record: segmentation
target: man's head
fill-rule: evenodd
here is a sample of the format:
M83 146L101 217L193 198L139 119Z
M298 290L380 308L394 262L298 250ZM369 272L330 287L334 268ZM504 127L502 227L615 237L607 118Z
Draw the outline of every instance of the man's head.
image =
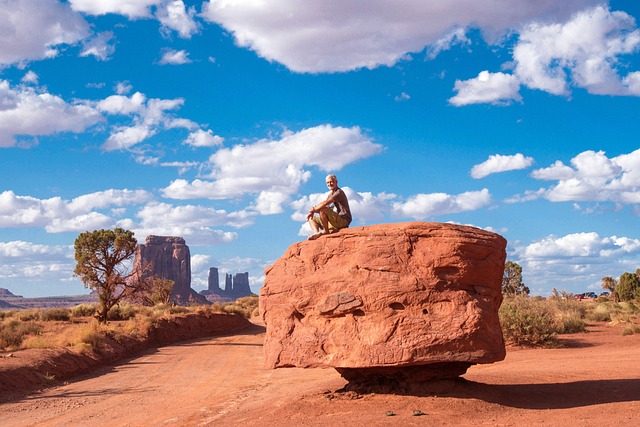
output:
M327 187L333 191L334 190L338 187L338 181L336 176L332 174L328 174L325 179Z

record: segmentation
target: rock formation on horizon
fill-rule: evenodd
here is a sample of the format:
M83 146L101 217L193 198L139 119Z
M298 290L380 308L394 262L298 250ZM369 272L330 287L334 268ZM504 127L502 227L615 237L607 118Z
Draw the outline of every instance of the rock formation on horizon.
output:
M215 267L211 267L209 271L208 282L208 289L200 292L200 294L206 296L208 300L217 301L232 301L242 297L253 295L249 283L249 272L240 273L236 273L235 276L229 273L225 274L225 287L223 290L219 284L219 270Z
M303 241L291 245L281 258L265 270L266 280L260 294L260 309L267 327L264 349L266 367L334 367L350 382L377 376L408 382L462 375L472 364L497 362L505 358L505 347L497 312L502 301L501 285L506 253L506 240L497 234L472 227L448 224L411 222L344 229L313 241Z
M190 251L183 238L171 236L159 236L149 235L146 239L146 244L141 244L137 246L134 260L132 280L142 280L149 277L156 276L162 279L175 281L170 301L180 304L200 303L207 304L207 300L192 289L191 282Z

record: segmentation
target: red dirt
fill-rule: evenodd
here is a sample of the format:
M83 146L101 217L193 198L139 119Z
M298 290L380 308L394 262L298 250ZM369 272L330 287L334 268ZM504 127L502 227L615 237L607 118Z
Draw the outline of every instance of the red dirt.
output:
M640 425L640 335L622 336L622 327L597 324L589 327L589 333L561 336L565 347L553 349L508 349L506 360L494 364L472 366L461 380L435 382L417 394L361 394L337 391L346 384L334 369L264 369L262 350L264 328L257 325L236 335L201 339L151 350L135 358L104 368L66 384L0 404L0 423L4 426L110 425L119 426L168 425L181 426L204 425L288 426L293 425L323 426L332 425L514 425ZM423 415L413 415L414 411L421 411Z

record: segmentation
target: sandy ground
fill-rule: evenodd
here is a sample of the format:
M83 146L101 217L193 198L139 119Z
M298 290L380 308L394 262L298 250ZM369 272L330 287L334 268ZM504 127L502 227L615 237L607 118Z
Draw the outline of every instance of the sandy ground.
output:
M262 343L265 329L257 325L239 335L202 339L161 348L77 379L70 383L0 405L0 425L5 426L192 426L209 425L282 426L475 425L507 426L564 425L581 426L640 425L640 335L622 336L620 327L598 324L590 327L588 333L562 336L566 347L557 349L509 349L505 361L489 365L472 366L461 380L435 383L422 393L411 395L385 394L360 394L338 391L346 382L332 369L290 369L267 370L262 367Z

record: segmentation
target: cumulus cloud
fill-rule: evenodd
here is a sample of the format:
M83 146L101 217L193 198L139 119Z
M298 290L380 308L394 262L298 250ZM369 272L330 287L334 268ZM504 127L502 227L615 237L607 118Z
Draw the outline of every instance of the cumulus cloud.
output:
M212 130L205 130L199 129L195 131L190 133L184 143L193 147L213 147L222 145L224 139L221 137L213 134Z
M510 257L520 264L526 273L525 282L529 287L542 287L548 290L552 287L562 290L572 286L579 286L583 289L592 284L599 285L602 277L610 275L617 276L626 271L634 271L637 267L637 258L640 253L640 239L616 236L602 236L595 232L582 232L559 236L551 235L527 245L517 246Z
M199 31L200 26L194 19L196 12L195 7L187 8L182 0L172 0L165 3L158 7L156 14L157 19L160 21L165 32L172 30L175 30L183 38L190 38L191 36Z
M635 85L635 74L630 74L627 80L623 80L618 73L619 56L637 52L640 47L640 32L633 17L621 11L610 11L603 5L576 14L572 19L563 24L530 24L520 34L520 39L514 50L515 72L521 82L529 87L546 91L553 94L565 95L569 93L569 78L573 85L583 88L594 94L623 95L640 95Z
M67 281L72 277L74 266L72 246L46 245L23 241L0 242L0 281L6 282L3 287L11 286L26 279L46 282L57 281Z
M118 225L134 231L138 238L142 239L149 235L177 235L186 239L190 244L199 245L216 245L230 242L237 239L237 233L213 229L218 226L230 226L239 228L250 224L252 220L222 210L218 210L208 207L192 205L178 206L156 202L149 202L136 213L139 222L129 219L119 220Z
M39 76L34 72L30 70L25 74L21 80L21 82L26 83L37 84L39 79Z
M499 72L497 73L490 73L487 71L481 71L477 78L464 81L458 80L455 82L454 89L458 93L448 101L455 106L460 106L472 104L489 103L497 105L507 105L514 101L521 101L521 97L519 93L520 83L516 77L512 75Z
M181 128L191 129L197 125L192 121L175 117L170 111L179 109L184 103L184 99L180 98L174 99L147 99L145 95L137 91L132 96L120 95L113 95L96 103L97 109L102 112L113 115L131 116L132 124L123 126L113 126L110 135L101 148L107 151L122 149L129 149L154 135L160 130L164 129Z
M72 9L78 12L93 15L120 14L131 19L150 19L155 18L161 23L161 32L168 33L175 30L181 38L189 38L200 30L200 26L194 19L196 12L195 7L187 8L182 0L69 0Z
M111 217L96 210L140 204L151 199L151 195L143 190L110 190L84 195L71 200L65 200L59 197L47 199L40 199L28 196L20 196L11 191L0 192L0 228L40 227L51 233L57 233L71 231L85 231L89 229L98 229L112 226L115 222Z
M563 164L562 162L558 160L552 165L547 168L538 169L532 172L531 177L541 180L564 180L572 178L575 174L574 170L570 167Z
M104 61L108 60L115 51L115 47L113 41L114 36L112 32L108 31L97 34L93 37L83 41L83 49L80 54L80 56L89 56L91 55L100 60Z
M529 167L534 163L534 159L531 157L526 157L520 153L513 155L492 155L484 162L473 166L471 170L471 176L476 179L483 178L491 174L508 171L517 170L521 170Z
M523 196L515 196L509 201L525 201L543 197L554 202L571 201L582 202L610 202L622 204L640 204L640 149L630 153L608 159L604 151L586 151L579 154L570 161L571 166L565 165L559 160L549 167L536 170L531 175L538 180L558 181L555 185L534 192L530 191Z
M472 191L454 195L442 193L419 194L412 196L403 202L396 202L392 204L393 212L395 216L413 218L419 220L423 220L427 218L476 210L489 205L491 202L491 196L487 188L479 191Z
M162 3L164 0L68 0L73 10L93 15L120 14L132 19L139 18L148 18L152 16L151 11L151 7Z
M0 147L11 147L17 144L16 136L41 136L50 135L62 132L82 132L103 119L100 113L92 106L88 102L80 101L73 103L68 103L59 97L43 91L39 91L32 87L20 87L12 88L8 82L0 79Z
M255 206L265 206L264 201L269 200L269 210L277 210L273 203L275 193L282 194L277 199L284 201L291 195L296 193L301 185L310 178L311 172L306 168L314 166L326 172L339 170L346 165L381 152L383 148L364 135L358 127L347 128L322 125L295 133L286 131L279 140L262 140L249 144L220 149L208 159L212 169L211 180L197 179L191 182L181 179L175 180L161 192L165 197L177 199L205 198L214 199L236 198L246 194L263 195L263 200ZM336 156L335 152L340 152L341 156Z
M470 26L479 27L489 37L494 37L533 19L565 19L572 13L586 6L598 4L600 0L566 0L562 2L551 0L512 0L507 8L500 0L475 1L471 0L456 0L445 2L427 2L419 0L400 0L392 2L381 0L369 0L364 8L360 3L332 1L302 2L291 0L273 0L267 3L238 0L217 0L203 2L202 16L207 20L221 25L234 35L237 44L253 50L264 59L280 62L295 72L332 72L392 65L406 57L407 53L423 51L428 45L434 45L433 52L449 47L452 42L464 42L463 33L458 29Z
M188 58L188 53L184 50L177 51L172 49L166 49L162 52L162 56L158 64L165 65L180 65L189 63L193 62Z
M73 12L66 4L53 0L16 0L0 2L0 56L0 65L6 65L31 60L37 60L57 56L57 46L75 44L90 35L90 29L88 24L80 15Z
M585 88L590 94L609 95L627 95L640 96L640 71L628 71L625 62L620 59L625 55L637 53L640 48L640 32L633 17L622 11L610 11L607 6L599 5L585 10L578 10L569 20L537 21L524 25L518 29L519 38L513 50L513 74L481 72L477 78L464 81L457 80L454 88L458 93L448 101L457 106L479 103L490 103L497 104L520 100L519 89L521 85L556 95L570 95L572 87Z

